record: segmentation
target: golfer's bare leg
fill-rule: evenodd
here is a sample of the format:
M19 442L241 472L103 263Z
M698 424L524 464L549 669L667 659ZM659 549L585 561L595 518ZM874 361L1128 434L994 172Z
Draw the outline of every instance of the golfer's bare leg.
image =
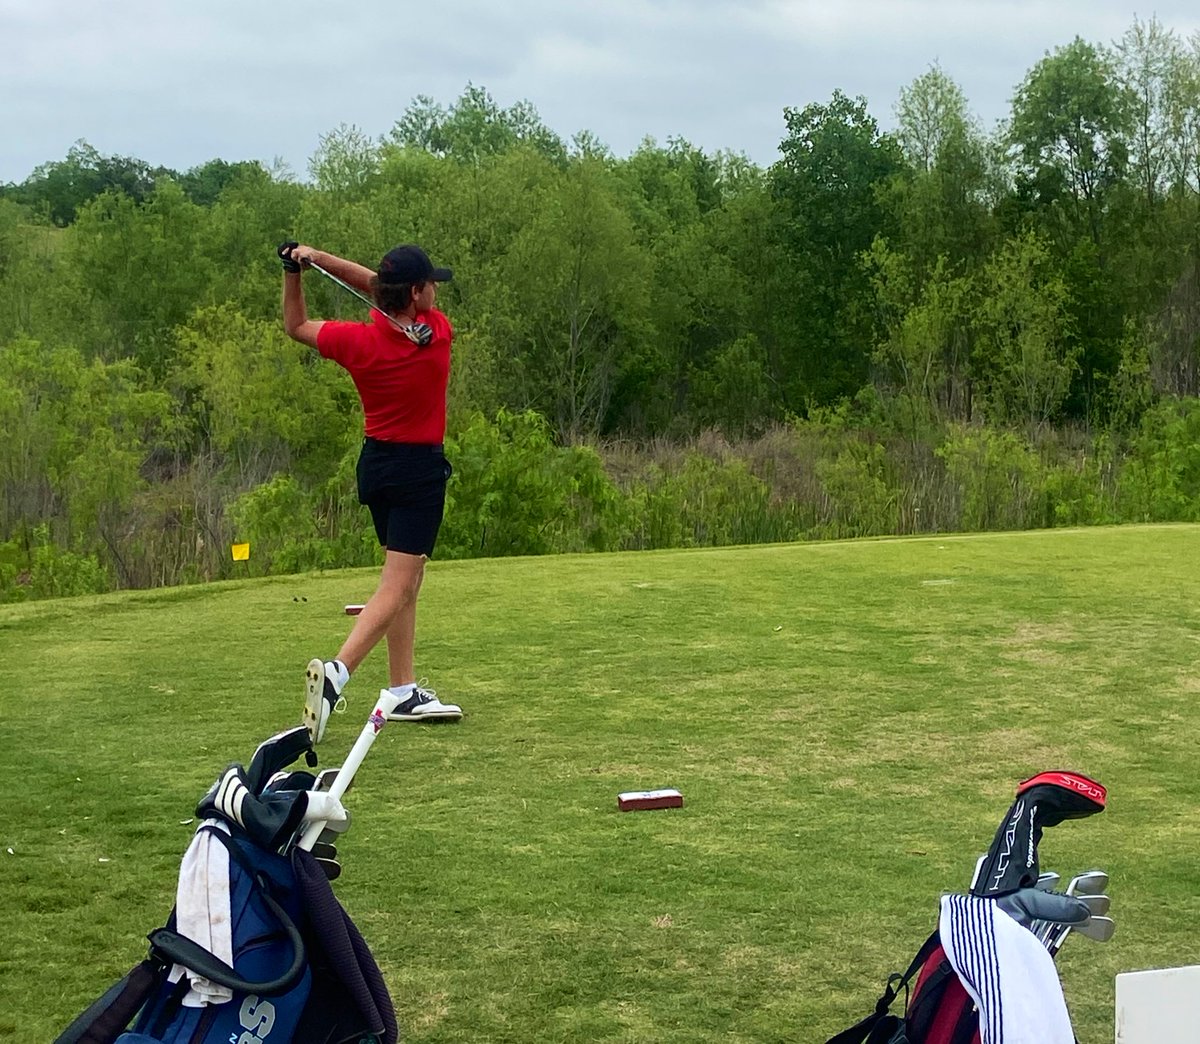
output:
M402 605L394 617L386 633L389 667L389 685L393 687L415 682L415 627L417 602L424 573L424 558L421 558L421 567L416 579L416 586L411 602Z
M378 587L357 618L354 626L338 654L338 658L352 674L381 639L388 634L389 664L392 664L392 642L390 633L398 618L408 615L408 672L412 674L413 644L416 599L423 575L425 557L388 550Z

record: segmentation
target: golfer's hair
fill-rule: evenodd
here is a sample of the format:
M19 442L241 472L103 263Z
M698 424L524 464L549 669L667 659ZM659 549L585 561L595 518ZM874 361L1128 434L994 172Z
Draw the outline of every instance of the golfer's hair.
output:
M377 276L372 276L370 286L373 299L379 309L389 315L401 312L411 303L413 290L424 284L393 284L381 282Z

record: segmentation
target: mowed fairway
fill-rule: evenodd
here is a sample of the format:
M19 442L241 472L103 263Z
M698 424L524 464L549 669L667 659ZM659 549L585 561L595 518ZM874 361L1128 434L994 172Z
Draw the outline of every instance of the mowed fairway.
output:
M345 800L354 822L340 847L345 872L334 888L374 948L409 1041L819 1042L869 1011L890 972L901 969L935 923L939 893L963 890L1022 779L1044 768L1074 767L1109 786L1108 812L1046 831L1042 866L1069 876L1093 865L1109 870L1117 937L1105 946L1070 938L1058 962L1083 1044L1111 1041L1115 972L1200 962L1200 726L1200 527L1166 526L430 564L423 596L417 655L434 688L467 711L460 726L389 725ZM341 606L368 598L376 574L361 570L0 608L5 685L0 700L0 910L0 1039L44 1043L144 953L144 935L167 916L196 801L229 761L246 761L261 738L298 722L305 661L334 653L349 625ZM356 736L386 675L379 648L347 689L349 712L332 720L321 761L337 765ZM683 810L618 813L617 792L671 786L685 794Z

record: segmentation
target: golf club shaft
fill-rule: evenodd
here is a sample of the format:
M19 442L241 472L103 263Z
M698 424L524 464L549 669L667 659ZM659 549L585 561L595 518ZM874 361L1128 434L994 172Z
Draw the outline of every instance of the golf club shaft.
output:
M335 798L340 799L351 783L355 774L374 742L376 737L387 722L388 716L402 700L386 689L381 691L379 699L348 756L339 771L328 793ZM311 850L325 828L325 821L315 821L306 828L299 842L300 849Z
M377 311L382 315L398 330L411 338L413 334L392 316L382 311L375 302L359 290L333 274L321 266L311 261L305 261L306 265L323 275L367 305L370 310Z
M311 261L303 262L356 297L370 308L374 310L378 307L368 296L321 266Z

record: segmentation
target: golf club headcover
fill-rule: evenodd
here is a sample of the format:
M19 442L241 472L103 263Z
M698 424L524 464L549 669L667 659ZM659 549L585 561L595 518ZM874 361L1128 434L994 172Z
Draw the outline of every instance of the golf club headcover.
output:
M297 241L288 241L283 243L278 247L277 254L281 261L284 271L291 273L299 273L301 270L301 265L291 257L291 251L300 245Z
M316 778L311 772L300 770L276 772L269 780L263 789L263 793L271 793L279 791L312 790L315 784Z
M302 725L278 733L260 744L256 750L246 771L246 784L255 795L260 795L275 775L307 752L312 750L312 741L307 727Z
M301 823L307 808L308 793L304 791L282 791L256 796L247 785L245 769L236 763L225 770L201 800L196 809L196 816L202 818L218 818L241 828L253 842L270 851L276 851L289 842Z
M991 846L983 860L971 890L972 895L982 898L995 898L1036 885L1039 873L1038 848L1044 828L1054 826L1066 819L1081 818L1103 811L1106 801L1106 789L1100 784L1079 773L1064 771L1048 771L1029 778L1018 785L1016 798L998 829Z
M1092 915L1089 906L1082 900L1061 893L1045 892L1031 888L1024 888L998 898L997 904L1003 911L1024 927L1029 928L1034 921L1039 921L1065 925L1077 925L1087 920Z

